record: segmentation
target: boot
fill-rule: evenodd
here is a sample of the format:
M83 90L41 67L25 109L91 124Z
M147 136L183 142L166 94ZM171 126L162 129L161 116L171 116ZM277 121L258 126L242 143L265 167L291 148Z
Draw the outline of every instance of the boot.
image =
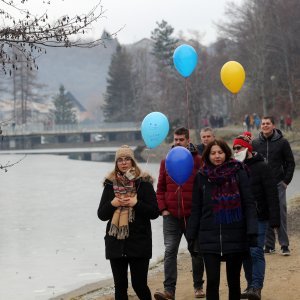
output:
M174 293L170 292L169 292L165 290L166 291L160 292L158 291L154 293L154 298L157 300L174 300L175 298L175 297Z
M248 292L248 299L251 300L261 300L261 289L259 288L250 288Z
M248 296L249 288L246 288L241 294L240 299L248 299Z

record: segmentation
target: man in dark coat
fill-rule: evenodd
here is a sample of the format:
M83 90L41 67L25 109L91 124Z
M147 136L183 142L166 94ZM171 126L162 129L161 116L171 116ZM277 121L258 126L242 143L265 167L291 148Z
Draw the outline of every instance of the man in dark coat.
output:
M189 130L183 127L174 130L174 147L179 146L183 146L190 150L194 161L194 165L192 174L186 182L182 185L180 193L179 187L168 174L165 165L165 160L161 161L156 195L160 212L163 217L163 231L165 248L164 263L164 273L165 277L164 284L164 292L157 291L154 295L155 299L159 300L170 299L175 299L176 284L177 278L177 258L178 250L182 236L186 234L186 225L191 212L192 194L194 178L201 164L201 159L194 145L190 143L189 134ZM202 256L198 255L192 257L192 267L195 295L196 298L204 298L203 285L203 279L204 265Z
M261 154L273 173L277 184L280 208L280 219L281 221L279 229L277 230L279 243L281 247L281 254L285 256L290 255L288 234L287 233L287 212L286 193L286 189L293 177L295 166L294 156L289 143L283 136L280 130L275 128L274 117L267 116L262 118L261 127L261 131L258 138L254 139L252 143L253 150ZM265 244L265 253L271 253L275 252L275 234L274 229L270 226L268 226Z
M235 158L239 158L243 151L245 154L245 158L244 163L249 167L251 187L256 205L258 217L258 228L257 247L250 247L250 255L243 263L247 284L247 288L241 295L241 299L248 299L261 300L261 291L263 287L265 272L265 266L264 247L266 230L268 225L272 228L278 228L280 225L280 212L278 194L274 177L268 165L264 161L263 157L259 153L253 152L252 143L251 139L252 135L250 132L244 132L244 134L237 137L233 143L233 149Z
M197 145L197 149L199 154L202 155L203 152L205 147L211 142L215 140L215 136L212 128L208 127L204 127L200 132L200 136L201 144L199 144Z

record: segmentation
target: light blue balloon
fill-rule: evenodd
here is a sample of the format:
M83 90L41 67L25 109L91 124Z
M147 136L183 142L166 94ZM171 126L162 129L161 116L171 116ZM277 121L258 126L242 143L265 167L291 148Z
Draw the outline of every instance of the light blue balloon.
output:
M190 76L194 70L196 66L198 61L198 57L197 53L193 47L189 45L185 44L183 44L175 49L173 56L173 60L176 70L185 78Z
M148 148L152 149L156 147L162 143L168 134L169 130L169 123L167 117L163 114L159 112L152 112L147 115L142 122L141 127L141 131L143 139L145 143Z

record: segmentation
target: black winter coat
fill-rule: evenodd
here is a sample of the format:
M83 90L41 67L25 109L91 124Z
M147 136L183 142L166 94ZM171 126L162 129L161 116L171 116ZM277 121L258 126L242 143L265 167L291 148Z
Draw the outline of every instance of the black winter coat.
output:
M152 183L141 178L140 178L136 180L137 198L138 202L134 207L135 213L135 217L134 221L129 223L129 237L123 240L119 240L113 236L109 236L108 233L113 215L116 207L112 206L111 202L115 196L113 189L112 181L106 179L104 183L104 188L98 210L98 218L103 221L108 221L106 228L105 243L105 247L106 259L112 259L124 257L133 257L152 258L152 232L150 219L155 219L159 216L159 212L155 192Z
M193 192L192 209L191 215L188 222L187 231L187 239L190 240L198 238L199 251L203 254L208 253L213 253L221 255L246 252L249 250L248 239L249 236L257 235L257 217L256 210L251 191L248 175L245 170L240 169L237 173L237 179L239 184L242 206L243 220L229 224L217 224L214 217L213 208L211 197L211 191L215 184L208 181L208 178L199 172L195 179Z
M278 192L276 183L273 175L268 165L264 161L263 157L258 153L253 152L253 157L247 159L243 162L248 166L250 173L250 179L254 201L255 201L259 220L268 220L269 224L272 228L280 226L280 212Z
M202 155L204 150L204 144L200 144L196 145L198 153L200 154L198 155Z
M270 137L266 138L264 136L261 132L258 138L253 140L252 144L253 150L261 154L270 167L275 177L276 183L282 181L287 185L291 182L293 175L295 167L295 163L293 153L290 146L289 142L285 139L279 129L274 129L274 133Z

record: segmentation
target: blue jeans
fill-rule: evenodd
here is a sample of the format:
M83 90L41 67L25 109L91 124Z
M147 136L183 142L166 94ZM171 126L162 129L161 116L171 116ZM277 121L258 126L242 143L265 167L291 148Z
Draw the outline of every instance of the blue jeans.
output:
M164 283L164 289L169 292L174 293L176 289L177 275L177 259L178 251L180 243L182 236L186 234L186 228L185 224L184 219L178 219L171 215L166 215L168 216L163 216L163 230L165 250L164 259L164 274L165 278ZM203 279L204 265L202 256L192 257L192 268L193 274L194 288L203 288Z
M265 234L267 229L268 223L267 221L258 221L258 228L257 247L250 247L250 254L248 258L243 261L243 266L248 286L246 287L248 288L252 287L257 289L258 287L259 289L263 288L263 285L265 273L265 261L264 252Z

